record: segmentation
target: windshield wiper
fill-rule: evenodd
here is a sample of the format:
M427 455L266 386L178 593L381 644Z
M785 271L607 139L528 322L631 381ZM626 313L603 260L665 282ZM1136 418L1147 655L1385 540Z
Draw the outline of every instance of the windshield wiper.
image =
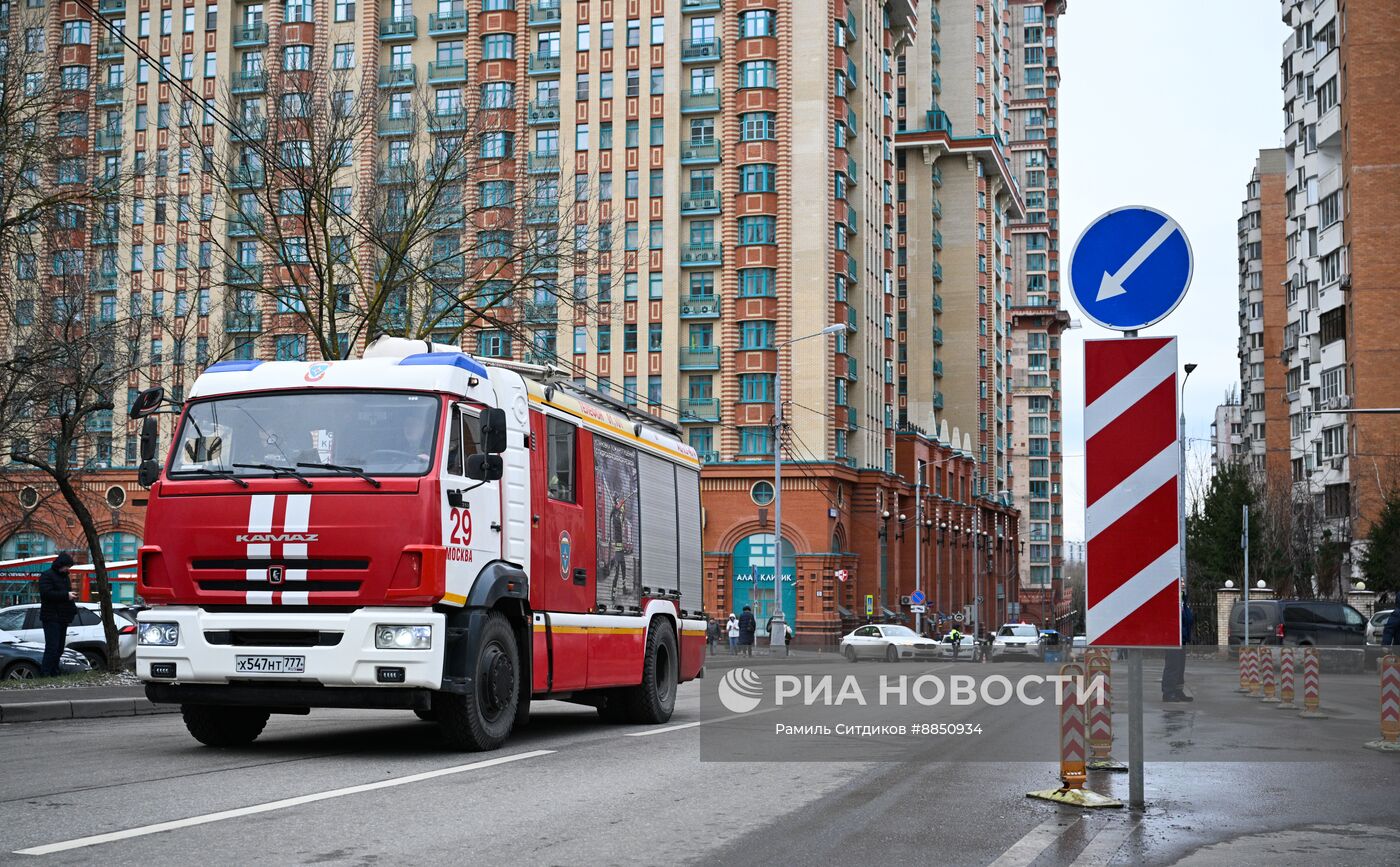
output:
M181 474L198 474L232 481L244 488L249 488L248 483L233 473L223 470L217 470L199 467L195 467L171 471L170 475Z
M297 462L296 467L322 469L356 476L368 482L375 488L382 488L382 482L364 472L362 468L331 463L317 463Z
M313 487L312 482L297 470L291 467L260 463L235 463L231 465L240 468L259 469L273 472L275 476L287 476L295 478L302 484L309 488Z

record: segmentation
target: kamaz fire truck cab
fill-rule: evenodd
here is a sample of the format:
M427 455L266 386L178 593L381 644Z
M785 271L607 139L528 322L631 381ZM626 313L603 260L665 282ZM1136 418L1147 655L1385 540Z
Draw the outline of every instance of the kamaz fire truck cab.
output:
M675 427L541 367L483 360L421 341L380 338L357 360L306 363L240 360L215 363L197 379L182 410L165 464L153 461L159 390L142 393L131 414L142 419L143 480L150 484L145 545L139 550L139 592L153 607L141 615L136 667L152 702L180 703L187 727L205 745L236 745L256 739L272 713L307 713L311 707L403 708L438 723L452 748L493 749L528 718L532 696L592 704L609 721L662 722L671 717L678 683L696 677L704 660L698 461Z

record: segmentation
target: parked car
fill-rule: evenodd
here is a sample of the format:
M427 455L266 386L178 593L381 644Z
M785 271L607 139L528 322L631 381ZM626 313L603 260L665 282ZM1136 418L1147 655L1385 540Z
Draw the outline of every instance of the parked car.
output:
M1283 599L1279 600L1251 600L1248 607L1249 619L1249 645L1282 644L1306 646L1364 646L1366 618L1353 607L1341 602L1326 600ZM1236 601L1231 610L1228 640L1231 645L1244 644L1245 608L1243 601Z
M1016 656L1037 660L1043 657L1043 645L1039 629L1033 624L1016 623L1002 625L992 643L991 654L992 661L999 661Z
M1393 609L1387 609L1374 613L1367 625L1365 635L1365 644L1369 647L1380 647L1384 629L1386 622L1392 613Z
M66 646L81 653L92 667L98 669L106 667L107 651L99 603L79 602L76 617L67 630ZM39 617L40 604L32 603L0 608L0 629L13 633L21 640L43 644L43 632ZM120 659L123 665L133 665L137 641L135 615L124 606L114 606L118 636Z
M1072 657L1076 658L1082 658L1087 650L1087 635L1074 635L1071 640Z
M26 680L38 677L44 650L42 641L37 643L23 640L13 633L0 630L0 679L11 680ZM82 654L72 649L66 649L60 659L60 674L70 674L90 670L90 666Z
M900 625L876 625L872 624L860 627L842 638L840 644L841 653L851 662L873 658L893 662L903 659L937 659L938 651L933 640L920 635L908 627Z

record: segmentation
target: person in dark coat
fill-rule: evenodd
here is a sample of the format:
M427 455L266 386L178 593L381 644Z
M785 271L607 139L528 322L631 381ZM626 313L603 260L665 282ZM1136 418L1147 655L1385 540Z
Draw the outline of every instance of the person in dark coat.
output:
M1396 607L1391 613L1386 622L1383 628L1381 643L1381 647L1391 647L1395 645L1400 645L1400 607Z
M72 589L68 573L74 561L68 553L60 553L49 569L42 573L38 585L41 603L40 618L44 634L45 646L40 671L40 676L58 676L59 664L65 645L66 630L75 617L77 609L75 602L77 595Z
M1184 692L1185 658L1185 645L1189 643L1193 634L1194 618L1183 594L1181 606L1182 647L1166 650L1161 686L1162 690L1162 701L1167 702L1190 702L1194 699Z
M756 620L749 606L745 606L739 617L739 644L743 650L743 655L751 657L756 633Z

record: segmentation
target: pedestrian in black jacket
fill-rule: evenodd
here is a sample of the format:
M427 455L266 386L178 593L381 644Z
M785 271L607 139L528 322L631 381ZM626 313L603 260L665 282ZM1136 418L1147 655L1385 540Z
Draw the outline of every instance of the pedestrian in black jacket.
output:
M40 676L57 676L59 672L59 662L64 649L66 630L76 615L76 593L72 591L68 573L74 561L68 553L60 553L49 569L42 573L38 583L41 604L40 617L45 639L45 647L40 670Z
M742 655L751 656L756 632L756 621L750 606L744 606L738 620L739 630L739 643Z

